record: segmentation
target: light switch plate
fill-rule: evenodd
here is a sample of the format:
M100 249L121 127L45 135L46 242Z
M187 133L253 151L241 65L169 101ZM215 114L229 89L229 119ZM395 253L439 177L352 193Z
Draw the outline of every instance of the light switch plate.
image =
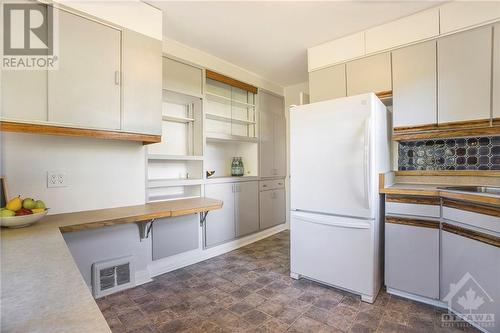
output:
M47 186L48 188L61 187L68 187L69 185L69 181L68 177L67 172L62 170L57 170L59 171L48 171L47 174Z

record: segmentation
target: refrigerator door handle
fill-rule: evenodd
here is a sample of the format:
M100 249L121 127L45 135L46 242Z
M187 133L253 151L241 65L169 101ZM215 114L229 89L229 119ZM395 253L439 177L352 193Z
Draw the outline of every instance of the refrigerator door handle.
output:
M310 217L298 216L294 216L294 219L309 223L319 224L324 225L335 227L339 227L355 229L369 229L370 227L370 223L366 222L362 222L354 223L352 222L334 221L323 219L315 219Z
M370 190L370 176L371 172L370 167L371 163L370 156L370 150L371 146L370 139L371 134L370 131L370 118L365 120L364 137L364 157L363 161L364 177L364 198L368 209L371 209Z

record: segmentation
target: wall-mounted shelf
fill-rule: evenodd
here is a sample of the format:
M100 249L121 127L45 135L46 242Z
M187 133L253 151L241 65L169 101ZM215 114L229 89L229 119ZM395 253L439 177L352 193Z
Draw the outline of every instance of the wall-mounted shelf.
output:
M149 179L148 182L148 188L159 188L175 186L180 186L199 185L203 184L203 179Z
M221 133L213 132L208 132L207 131L206 136L207 141L231 142L245 142L258 143L258 138L252 137L234 135Z
M254 181L259 180L259 176L241 176L237 177L229 176L224 176L220 177L212 177L208 178L205 180L205 184L220 183L228 183L250 181Z
M254 108L255 104L248 103L220 95L214 93L206 92L207 99L217 102L226 104L239 106L244 107L249 107Z
M201 161L203 160L203 156L199 156L181 155L172 155L152 154L148 154L148 159L151 160L169 160L190 161Z
M222 121L239 124L246 125L256 124L256 122L254 121L239 119L229 117L207 112L208 113L205 113L207 119L217 120L218 121Z
M101 139L119 140L128 141L138 141L144 144L148 144L161 142L161 135L155 135L132 133L118 131L76 128L51 125L33 124L5 121L0 121L0 131L5 132L11 132L24 133L39 134L63 136L84 137L89 137Z
M182 117L180 116L164 115L162 117L163 122L164 121L168 121L181 123L185 123L194 122L195 120L194 118Z

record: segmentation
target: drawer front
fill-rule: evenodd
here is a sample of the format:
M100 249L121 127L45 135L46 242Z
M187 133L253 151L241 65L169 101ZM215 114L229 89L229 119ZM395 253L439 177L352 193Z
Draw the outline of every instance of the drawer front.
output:
M443 218L447 220L454 221L465 224L495 232L500 234L500 209L496 207L466 203L448 200L443 200Z
M284 188L284 183L285 183L284 179L280 179L276 180L272 180L260 181L260 191L263 191L275 189Z
M389 214L405 215L418 216L438 218L440 217L440 206L438 205L414 204L410 203L386 202L386 213Z

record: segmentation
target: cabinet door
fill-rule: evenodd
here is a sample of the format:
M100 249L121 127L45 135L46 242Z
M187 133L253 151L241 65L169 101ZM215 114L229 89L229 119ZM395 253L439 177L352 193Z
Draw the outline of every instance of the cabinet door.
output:
M153 38L132 31L126 30L122 32L123 36L123 109L122 129L129 132L152 134L161 134L162 114L162 42Z
M156 260L184 252L196 249L199 247L199 215L185 215L187 216L172 217L156 220L153 225L152 230L152 256L153 260Z
M262 230L270 227L274 225L273 220L274 222L274 214L273 210L274 200L273 201L274 191L272 190L269 190L260 192L260 199L259 197L260 205L260 229Z
M223 201L223 207L220 209L212 211L207 215L205 231L205 243L207 247L212 246L231 240L235 238L235 221L233 183L224 183L222 184L210 184L205 186L205 196Z
M371 92L375 93L392 90L391 77L391 56L389 52L380 54L364 58L347 63L346 67L347 87L347 95L349 96Z
M59 10L59 69L48 71L48 118L50 122L93 128L114 129L120 129L120 81L121 35L120 31L110 27L61 10Z
M202 69L192 66L167 58L163 58L163 88L169 90L197 96L201 96L202 92Z
M309 75L309 84L310 102L317 102L346 96L346 81L345 64L341 64L310 72Z
M500 277L500 248L483 242L446 231L442 231L442 255L441 292L441 300L448 303L455 312L466 315L470 318L475 318L475 314L494 314L496 322L494 328L488 326L486 330L492 332L498 332L498 319L500 316L500 306L497 305L500 298L500 289L499 285ZM465 309L462 305L467 306L467 303L460 302L459 299L469 300L471 297L473 301L479 301L479 303L473 302L471 309ZM456 286L455 290L451 290L451 286Z
M500 24L496 24L494 27L494 47L493 56L494 62L493 67L493 90L492 88L493 96L493 118L500 120Z
M239 237L255 232L259 230L259 202L258 181L252 182L235 183L236 192L235 190L235 206L236 236Z
M490 119L490 104L491 74L492 30L491 26L461 33L440 39L437 43L438 51L438 123L485 119Z
M260 133L259 137L260 143L260 173L261 177L272 177L274 172L274 113L265 111L260 111Z
M393 123L394 127L401 127L425 125L437 123L437 103L436 99L437 89L436 66L436 41L431 41L400 49L392 52L393 101Z
M274 140L274 166L273 175L276 176L286 177L286 122L284 117L280 115L275 115L273 124L274 132L273 138Z
M439 229L418 226L387 223L385 225L385 282L387 287L434 299L439 299Z
M276 225L281 224L286 222L286 200L285 189L283 188L281 189L277 189L273 191L273 218L274 224L272 225Z

